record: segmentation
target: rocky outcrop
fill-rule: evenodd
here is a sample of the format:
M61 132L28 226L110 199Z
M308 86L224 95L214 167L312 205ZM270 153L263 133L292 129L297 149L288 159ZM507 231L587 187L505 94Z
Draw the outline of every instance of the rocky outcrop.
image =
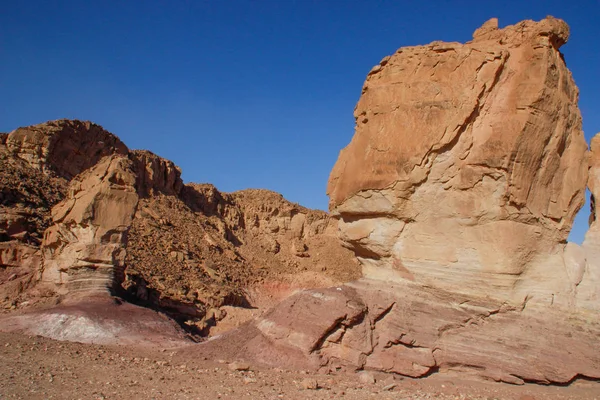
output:
M42 264L42 258L40 247L44 232L52 223L50 209L61 200L66 192L67 183L61 178L51 177L38 170L32 168L23 160L14 156L5 146L7 135L0 142L0 308L13 309L24 303L29 304L34 303L23 294L38 282Z
M493 298L468 296L406 282L383 282L376 280L363 279L330 289L303 291L290 297L252 324L231 332L216 340L202 345L197 351L210 356L254 360L262 364L287 368L310 369L323 372L360 369L381 371L413 377L421 377L436 372L467 374L515 384L529 382L552 383L568 383L581 376L600 379L600 354L595 348L596 339L600 333L600 324L585 314L565 314L564 310L527 305L527 300L520 304L510 304Z
M323 287L358 277L358 267L351 252L340 246L335 233L336 228L326 213L307 209L284 199L281 195L265 190L249 190L228 194L219 192L213 185L183 184L179 167L172 162L143 149L131 151L115 136L91 122L60 120L18 129L0 138L0 297L6 310L68 302L71 307L67 318L77 320L82 301L94 304L115 295L165 313L193 331L205 333L228 314L225 307L248 307L262 286L279 285L276 292L288 293L297 288Z
M171 161L160 157L146 150L135 150L130 152L129 156L133 162L137 177L137 190L140 196L146 197L155 194L161 193L167 195L174 195L176 196L180 194L184 185L181 179L181 170Z
M355 111L356 132L350 144L341 153L331 175L328 188L331 212L339 216L341 237L358 255L366 277L387 280L409 280L453 291L484 294L490 292L507 299L519 301L529 295L534 302L572 304L573 283L568 277L561 256L575 213L583 206L587 173L585 154L587 147L581 128L581 116L577 107L578 91L559 51L568 38L569 28L563 21L551 17L539 22L527 21L498 30L497 20L490 20L474 34L474 40L465 44L435 42L425 46L402 48L390 57L386 57L369 73Z
M38 245L43 235L44 230L51 224L50 209L65 196L67 184L63 179L50 177L39 171L32 168L24 161L13 156L6 147L0 144L0 242L11 240L17 240L21 242Z
M61 293L71 295L77 292L88 295L98 291L111 291L122 282L127 241L127 234L137 207L138 195L135 189L135 178L130 159L120 155L113 155L105 158L92 168L86 171L71 182L67 198L52 209L53 225L46 230L42 247L44 259L43 281L55 283Z
M183 188L181 197L158 194L141 198L130 232L126 260L127 265L125 287L130 298L144 304L154 304L176 318L206 333L224 314L222 307L256 305L253 293L265 286L278 285L291 288L323 287L356 279L359 275L359 269L352 253L340 245L335 232L335 225L325 212L307 209L284 199L281 195L270 191L252 189L231 193L221 193L211 184L188 184Z
M129 149L118 138L101 127L88 121L80 121L63 119L18 129L8 134L6 141L6 147L13 155L25 161L32 167L41 171L55 174L60 177L70 180L78 174L93 166L105 156L115 153L126 155Z
M540 22L526 21L499 30L496 19L487 22L475 32L473 41L465 44L436 42L425 46L402 48L370 71L355 111L356 131L351 143L342 151L330 177L328 189L332 214L339 219L339 237L355 252L362 265L363 279L332 288L299 292L251 324L200 347L199 352L229 351L228 357L252 359L268 365L318 369L326 371L367 369L420 377L439 371L467 374L518 384L526 382L568 383L580 377L600 380L600 353L595 346L600 332L598 225L594 217L583 247L565 242L576 212L583 204L590 157L589 186L595 199L598 195L598 136L592 143L591 157L587 152L577 102L578 91L558 49L567 40L569 29L564 22L550 17Z

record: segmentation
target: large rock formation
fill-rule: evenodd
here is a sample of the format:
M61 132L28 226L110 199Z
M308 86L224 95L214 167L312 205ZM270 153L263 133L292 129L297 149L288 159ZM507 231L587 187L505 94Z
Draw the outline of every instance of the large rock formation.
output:
M263 286L276 286L274 299L297 288L324 287L358 277L358 267L351 252L339 245L336 235L336 225L325 212L310 210L287 201L280 195L264 190L248 190L230 194L220 193L213 185L183 184L179 168L175 164L148 151L128 149L116 136L89 122L60 120L18 129L0 138L0 297L5 309L24 309L61 302L69 305L53 317L33 317L50 325L27 329L32 333L46 332L60 338L72 337L82 330L76 327L82 313L91 312L103 321L80 340L113 340L115 335L106 317L112 313L123 318L136 311L125 306L116 307L110 296L118 296L166 313L193 331L205 333L227 314L226 306L249 306ZM57 334L56 322L74 320L73 332L66 336ZM30 317L4 321L3 326L26 327ZM138 311L147 321L151 326L154 314ZM110 309L104 317L92 310ZM132 326L121 331L132 335Z
M491 20L475 32L473 41L465 44L435 42L426 46L402 48L370 71L355 111L356 131L351 143L342 152L331 174L328 189L331 211L339 216L342 239L355 249L362 262L365 276L386 279L409 279L455 291L475 292L504 291L521 299L537 290L536 301L569 301L556 295L572 290L560 254L576 213L583 206L587 173L585 154L587 147L581 128L581 116L577 107L578 91L558 49L568 38L569 28L563 21L548 18L538 23L527 21L499 30L496 20Z
M19 128L9 134L6 139L6 148L17 157L25 161L31 166L38 170L55 174L63 178L70 179L85 170L93 166L104 157L114 153L127 154L128 149L118 138L101 127L88 121L80 121L63 119L23 128Z
M107 292L117 288L124 279L124 274L127 234L136 210L138 198L135 188L136 180L131 162L127 157L115 154L104 158L96 165L78 176L71 183L67 197L52 209L53 225L46 230L42 247L44 262L42 281L51 282L57 285L59 293L74 295L76 291L88 295L96 291Z
M3 207L0 214L0 293L7 293L13 309L29 302L13 293L44 289L61 295L57 309L10 315L0 327L72 340L135 343L143 339L146 328L155 340L181 344L182 333L160 315L111 297L114 293L155 308L205 332L225 315L225 305L247 305L249 288L285 281L289 286L337 286L298 292L255 321L195 349L200 352L251 359L267 364L330 371L368 369L419 377L438 371L469 373L506 382L568 383L579 377L600 379L600 353L595 346L600 335L600 228L596 213L600 184L600 137L596 136L587 154L577 102L577 91L558 49L569 37L567 24L551 17L540 22L526 21L500 30L493 19L476 31L470 43L440 43L401 49L369 72L356 112L356 134L333 169L328 189L335 218L288 202L275 193L256 189L224 195L210 185L183 185L177 166L149 152L128 150L119 140L96 125L74 121L53 122L0 136L0 193ZM582 247L565 242L576 212L582 206L586 183L593 194L591 226ZM353 250L362 265L363 278L344 284L353 277L352 261L332 236L335 222L345 246ZM72 166L57 149L69 149L61 137L76 141ZM11 169L27 179L21 184L3 173ZM37 175L48 192L30 185Z
M369 71L356 111L356 134L340 155L329 180L330 209L339 220L339 233L346 246L354 250L363 267L363 279L331 289L307 291L294 295L253 324L202 347L207 352L232 344L230 356L250 358L270 365L285 364L296 367L370 369L417 377L437 371L456 371L514 383L527 381L567 383L579 376L600 379L600 351L596 348L600 330L600 262L598 224L594 219L583 247L565 243L576 212L583 204L588 172L588 156L577 103L578 91L558 49L568 38L569 28L563 21L550 17L540 22L526 21L499 30L495 19L484 24L467 44L435 42L425 46L402 48ZM598 194L598 138L593 140L589 186L596 199Z
M224 315L216 309L226 306L256 305L255 293L265 291L287 293L297 288L325 287L338 283L350 281L359 277L359 268L352 253L341 246L336 236L336 224L322 211L310 210L287 201L279 194L265 190L250 189L228 194L219 192L213 185L188 184L183 188L181 197L159 194L141 198L130 230L126 262L127 266L125 286L129 294L143 303L156 304L177 318L204 329L215 323L213 314Z

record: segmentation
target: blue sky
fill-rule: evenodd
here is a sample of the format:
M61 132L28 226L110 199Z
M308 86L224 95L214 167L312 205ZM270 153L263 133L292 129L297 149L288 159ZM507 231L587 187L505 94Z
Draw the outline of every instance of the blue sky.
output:
M561 49L581 91L580 100L587 140L600 129L600 78L600 53L597 49L600 15L600 0L554 1L409 1L295 0L103 1L4 1L0 7L0 132L52 119L75 118L95 121L120 137L131 148L145 148L172 160L183 169L184 181L210 182L225 192L251 187L266 188L280 192L288 199L313 208L327 208L325 189L328 176L340 150L351 140L354 124L352 113L367 72L386 55L403 46L425 44L435 40L469 41L473 31L489 18L498 16L501 26L552 15L566 20L571 26L571 40ZM587 204L573 229L572 240L580 242L587 225Z

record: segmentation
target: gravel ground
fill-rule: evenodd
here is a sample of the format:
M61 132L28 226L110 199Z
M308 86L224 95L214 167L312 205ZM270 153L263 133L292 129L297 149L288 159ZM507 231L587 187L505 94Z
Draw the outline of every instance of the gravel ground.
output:
M578 381L567 387L532 385L516 386L491 382L470 380L465 377L436 374L424 379L413 379L373 374L368 372L334 375L320 375L299 371L257 368L244 363L202 359L192 360L171 350L147 348L117 347L53 341L45 338L14 334L0 333L0 399L351 399L455 399L487 400L500 399L533 400L548 399L600 399L600 382Z

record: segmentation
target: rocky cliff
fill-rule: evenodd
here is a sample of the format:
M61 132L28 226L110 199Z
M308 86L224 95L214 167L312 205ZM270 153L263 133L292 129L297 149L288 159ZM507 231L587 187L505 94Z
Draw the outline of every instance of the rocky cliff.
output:
M230 194L220 193L213 185L183 184L178 166L148 151L131 151L114 135L90 122L59 120L16 130L2 137L0 148L0 198L2 205L0 212L0 293L5 309L26 309L47 304L106 301L98 299L116 296L166 313L191 330L204 334L227 314L223 306L249 307L262 287L275 283L284 286L283 291L314 286L326 286L356 278L359 271L351 253L341 246L335 234L335 224L325 212L310 210L287 201L281 195L263 190L248 190Z
M526 21L499 30L497 19L486 22L467 44L434 42L428 45L402 48L370 70L355 111L356 131L351 142L340 154L329 180L330 210L339 221L339 236L356 254L363 268L363 279L330 289L305 291L292 296L252 325L202 347L205 352L231 347L233 356L250 358L266 364L335 371L341 369L369 369L417 377L440 371L474 375L512 383L534 382L567 383L579 377L600 379L600 353L595 345L600 331L598 228L595 213L583 247L565 242L576 212L582 207L587 183L595 199L598 195L598 137L592 143L592 153L588 154L577 103L578 91L558 49L568 40L569 28L563 21L550 17L540 22Z

